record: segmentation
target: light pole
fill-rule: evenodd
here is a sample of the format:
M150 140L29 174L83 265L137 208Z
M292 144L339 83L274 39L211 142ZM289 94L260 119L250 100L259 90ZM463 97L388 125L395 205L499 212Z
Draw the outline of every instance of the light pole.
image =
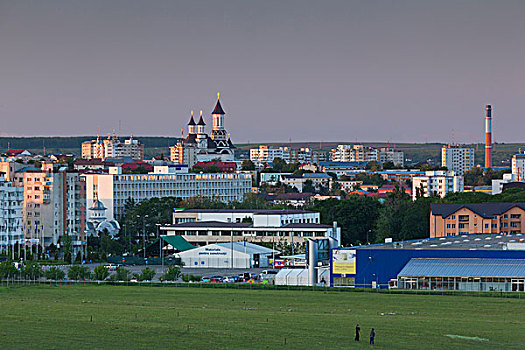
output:
M143 217L142 215L143 227L143 255L144 261L146 258L146 251L145 228L145 219L149 217L148 215L144 215ZM142 216L138 215L136 216L139 218Z
M164 266L163 255L163 251L161 241L160 232L160 228L161 224L159 223L156 224L157 230L157 235L159 242L159 255L161 259L162 272L164 272Z

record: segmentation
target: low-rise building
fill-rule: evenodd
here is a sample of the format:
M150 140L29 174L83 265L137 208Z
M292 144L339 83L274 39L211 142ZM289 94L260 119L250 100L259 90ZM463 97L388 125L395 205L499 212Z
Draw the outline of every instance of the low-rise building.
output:
M302 244L309 238L332 238L336 247L340 244L340 229L335 222L332 226L320 224L320 213L301 210L240 210L188 209L186 210L175 210L173 216L173 224L160 227L162 233L168 235L180 235L190 243L202 245L220 242L241 242L245 241L255 243L259 242L286 243Z

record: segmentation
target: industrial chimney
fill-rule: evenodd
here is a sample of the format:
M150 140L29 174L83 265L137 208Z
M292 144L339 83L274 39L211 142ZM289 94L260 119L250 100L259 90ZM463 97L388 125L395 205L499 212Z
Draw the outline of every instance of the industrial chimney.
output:
M491 105L486 105L485 112L486 110L485 125L485 168L492 168L492 122L491 109Z

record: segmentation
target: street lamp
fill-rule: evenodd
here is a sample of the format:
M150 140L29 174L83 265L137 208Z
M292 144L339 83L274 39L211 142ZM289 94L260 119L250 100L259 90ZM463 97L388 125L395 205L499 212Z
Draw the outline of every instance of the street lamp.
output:
M160 235L160 228L161 224L159 223L156 224L157 230L157 235L159 242L159 255L161 259L162 272L164 272L164 268L163 253L162 245Z
M144 261L146 258L146 252L145 247L146 249L145 232L145 219L149 217L148 215L144 215L143 217L142 215L143 227L143 253ZM138 215L136 216L139 218L142 216Z

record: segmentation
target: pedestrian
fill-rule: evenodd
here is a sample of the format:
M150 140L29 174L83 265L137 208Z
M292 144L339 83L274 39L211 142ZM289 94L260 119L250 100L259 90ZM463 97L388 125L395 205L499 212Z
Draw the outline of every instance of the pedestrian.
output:
M375 333L376 335L374 328L372 328L370 332L370 345L373 345L374 343Z
M355 341L359 341L360 339L360 327L358 323L355 328Z

